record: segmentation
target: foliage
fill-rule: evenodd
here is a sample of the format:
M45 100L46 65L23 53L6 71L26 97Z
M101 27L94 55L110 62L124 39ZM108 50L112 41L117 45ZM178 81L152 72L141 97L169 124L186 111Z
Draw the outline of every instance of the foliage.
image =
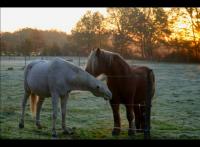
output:
M102 48L116 52L127 58L135 58L159 60L174 60L177 54L177 58L179 61L179 56L187 56L187 60L184 62L200 62L200 27L199 23L200 17L200 8L132 8L126 7L126 8L119 7L121 8L107 8L108 15L104 17L101 13L88 11L82 16L71 31L71 34L67 34L63 32L59 32L55 30L44 31L35 29L27 28L21 29L13 33L5 32L1 32L1 46L0 50L2 55L22 55L26 54L35 55L53 55L87 56L92 48ZM174 58L170 58L170 54L172 54ZM27 49L24 48L25 45Z
M22 43L21 48L23 55L28 56L30 55L31 51L33 48L33 42L29 39L25 39Z
M96 12L92 13L91 11L87 11L85 15L78 21L75 27L72 31L72 34L74 42L78 42L77 46L82 48L83 51L85 49L87 53L88 53L91 48L101 47L102 41L102 40L105 36L103 28L103 22L104 18L103 15L98 12Z
M116 26L115 36L115 40L116 44L115 45L121 48L127 48L127 47L131 42L135 43L140 46L141 52L143 58L148 57L153 57L152 53L154 48L159 47L161 41L164 41L164 37L170 35L170 32L167 27L167 16L162 8L155 8L157 9L149 8L112 8L108 9L108 11L111 16L112 21Z

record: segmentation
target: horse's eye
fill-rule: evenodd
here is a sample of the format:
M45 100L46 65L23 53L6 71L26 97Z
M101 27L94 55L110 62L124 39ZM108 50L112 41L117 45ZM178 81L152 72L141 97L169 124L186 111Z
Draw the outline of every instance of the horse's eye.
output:
M97 86L97 90L98 89L101 87Z

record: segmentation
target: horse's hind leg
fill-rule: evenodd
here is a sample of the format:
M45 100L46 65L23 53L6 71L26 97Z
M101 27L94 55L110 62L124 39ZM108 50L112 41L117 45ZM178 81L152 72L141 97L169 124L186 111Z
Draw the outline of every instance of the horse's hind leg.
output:
M134 105L135 122L135 125L138 133L139 132L144 132L140 130L141 128L141 116L142 118L141 113L141 106L136 105L135 107Z
M42 127L40 123L40 114L43 102L44 102L44 97L38 97L38 99L36 111L36 125L38 129L41 129Z
M145 114L146 116L145 110L145 106L143 106L141 107L140 118L140 123L141 129L145 130L144 129L145 127L145 116L146 118Z
M129 123L129 127L128 134L130 136L135 134L135 127L134 118L133 105L132 107L131 103L130 103L126 105L126 115Z
M57 137L56 128L56 122L57 116L58 102L59 95L55 93L52 93L52 105L53 109L52 120L52 137L55 138Z
M64 95L66 96L61 97L61 109L62 121L62 125L63 133L66 134L73 134L73 132L71 128L66 127L65 119L66 117L66 107L68 96L68 94Z
M114 127L112 131L112 135L115 136L120 134L121 125L120 120L119 108L119 104L116 103L112 104L111 102L112 112L113 110L114 123Z
M22 109L21 116L19 124L19 128L24 128L24 118L25 108L27 101L28 97L29 99L30 93L26 92L25 91L24 96L22 100L21 107Z

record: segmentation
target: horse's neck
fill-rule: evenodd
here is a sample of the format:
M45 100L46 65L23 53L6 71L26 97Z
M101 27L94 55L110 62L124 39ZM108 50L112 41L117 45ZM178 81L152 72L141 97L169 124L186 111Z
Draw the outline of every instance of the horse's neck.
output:
M84 72L80 70L77 74L77 72L74 72L74 79L73 77L72 82L71 89L74 90L81 90L85 91L90 90L90 86L91 76Z
M112 64L111 65L109 69L108 67L108 73L107 71L106 75L125 75L130 74L131 70L131 69L128 63L126 63L126 61L122 59L122 58L117 55L113 58Z

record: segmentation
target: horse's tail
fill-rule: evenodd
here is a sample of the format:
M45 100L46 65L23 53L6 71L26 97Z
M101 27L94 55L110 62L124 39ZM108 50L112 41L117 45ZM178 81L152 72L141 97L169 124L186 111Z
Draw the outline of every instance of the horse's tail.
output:
M34 94L31 94L30 97L30 107L32 114L33 117L35 117L37 108L38 96Z
M144 135L146 136L143 136L147 139L150 138L150 134L151 122L151 105L152 99L154 95L155 91L155 77L152 69L150 69L148 70L147 79L147 93L145 110L145 116L144 120L145 118L144 125Z
M150 69L148 73L149 85L148 87L150 87L150 93L151 99L152 99L155 93L155 77L154 73L152 69Z
M30 93L31 91L28 85L27 78L29 73L34 65L38 63L37 59L36 61L34 61L30 63L25 67L24 72L24 88L26 92Z
M25 67L24 72L24 89L26 93L31 94L30 97L30 109L32 113L32 116L35 117L36 113L37 104L39 97L33 93L31 93L31 89L29 87L27 79L28 75L31 70L33 66L39 62L37 59L36 61L34 61L30 63Z

